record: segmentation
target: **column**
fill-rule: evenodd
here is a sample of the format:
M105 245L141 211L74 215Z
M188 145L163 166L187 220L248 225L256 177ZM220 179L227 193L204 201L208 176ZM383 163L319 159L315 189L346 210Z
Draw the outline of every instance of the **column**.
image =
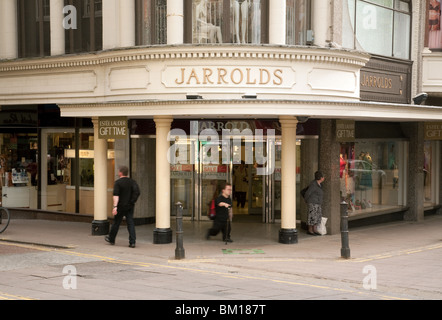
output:
M167 44L183 44L184 40L184 11L183 0L168 0L167 3Z
M119 0L107 0L102 2L103 27L103 50L112 49L118 47L119 42L120 31L119 33L120 28L119 13L119 4L120 6Z
M63 27L63 23L64 15L63 11L64 5L64 0L50 0L50 22L51 44L51 54L52 56L65 54L65 30Z
M407 207L409 208L404 215L404 220L411 221L423 221L424 217L424 148L424 124L416 122L417 123L405 123L401 125L404 133L409 139L408 169L407 192Z
M119 47L128 47L135 46L135 32L136 34L135 25L135 0L120 0L120 42Z
M282 134L281 167L281 229L279 233L279 243L292 244L297 243L296 214L296 142L297 118L292 116L281 116L280 119Z
M1 0L0 3L0 59L16 59L18 56L18 34L17 23L17 0Z
M109 222L107 216L108 210L107 187L107 140L98 138L99 129L98 118L93 118L92 120L94 127L94 220L92 223L92 235L105 235L109 233Z
M286 44L286 0L273 0L269 2L269 44L284 45Z
M316 0L312 2L312 28L314 32L314 44L320 46L326 46L330 36L330 24L331 26L330 20L331 16L330 7L330 0Z
M171 199L170 188L170 165L167 158L167 154L170 148L170 143L167 138L171 129L172 117L164 116L153 117L156 125L156 228L154 231L154 244L167 244L172 242L172 231L170 227L170 222L171 210L170 203Z
M340 143L336 141L336 120L320 120L319 145L319 169L324 175L325 179L323 186L324 195L322 208L323 216L328 218L327 225L327 233L332 235L340 233L340 164L339 160L340 148Z

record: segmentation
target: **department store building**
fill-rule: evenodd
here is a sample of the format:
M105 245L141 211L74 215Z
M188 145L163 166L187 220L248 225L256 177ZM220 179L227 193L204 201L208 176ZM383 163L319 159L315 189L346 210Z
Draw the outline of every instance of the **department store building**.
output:
M49 211L93 216L92 234L107 234L111 217L112 189L120 165L127 165L143 191L134 213L138 223L155 223L154 243L170 243L172 239L171 219L175 217L177 201L183 204L184 218L195 221L208 220L209 204L223 182L232 182L234 189L234 212L236 221L280 224L279 243L295 243L306 221L306 207L298 192L314 178L314 172L319 169L325 174L323 211L328 220L327 227L330 235L340 231L340 202L346 200L351 222L392 218L419 221L427 214L440 210L441 198L442 80L441 29L434 1L388 0L270 0L34 0L1 0L0 6L0 146L2 205L24 211ZM236 203L240 183L246 192L244 207ZM239 170L245 170L245 176L238 180ZM424 91L428 94L426 102L419 94Z

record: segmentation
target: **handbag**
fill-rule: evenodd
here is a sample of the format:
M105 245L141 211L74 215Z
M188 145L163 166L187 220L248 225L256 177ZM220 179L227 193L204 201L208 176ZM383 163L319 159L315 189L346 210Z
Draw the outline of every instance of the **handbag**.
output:
M209 216L210 220L214 220L216 215L215 200L213 200L212 199L211 204L209 212Z

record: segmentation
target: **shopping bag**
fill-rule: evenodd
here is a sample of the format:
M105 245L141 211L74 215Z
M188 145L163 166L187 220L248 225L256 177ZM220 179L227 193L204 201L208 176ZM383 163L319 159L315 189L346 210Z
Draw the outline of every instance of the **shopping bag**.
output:
M326 235L327 233L326 227L326 223L328 219L329 218L322 217L321 222L317 227L317 232L321 235Z

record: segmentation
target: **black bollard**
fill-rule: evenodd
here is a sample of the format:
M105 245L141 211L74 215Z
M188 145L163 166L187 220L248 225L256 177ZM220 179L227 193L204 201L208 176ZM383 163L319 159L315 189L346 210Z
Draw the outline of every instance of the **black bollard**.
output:
M183 208L182 204L179 202L177 203L176 204L176 225L177 223L176 229L177 227L176 234L176 242L175 259L179 260L185 258L185 251L183 245Z
M346 259L350 259L349 237L348 224L348 204L344 201L340 203L341 223L341 241L342 245L341 250L341 257Z

